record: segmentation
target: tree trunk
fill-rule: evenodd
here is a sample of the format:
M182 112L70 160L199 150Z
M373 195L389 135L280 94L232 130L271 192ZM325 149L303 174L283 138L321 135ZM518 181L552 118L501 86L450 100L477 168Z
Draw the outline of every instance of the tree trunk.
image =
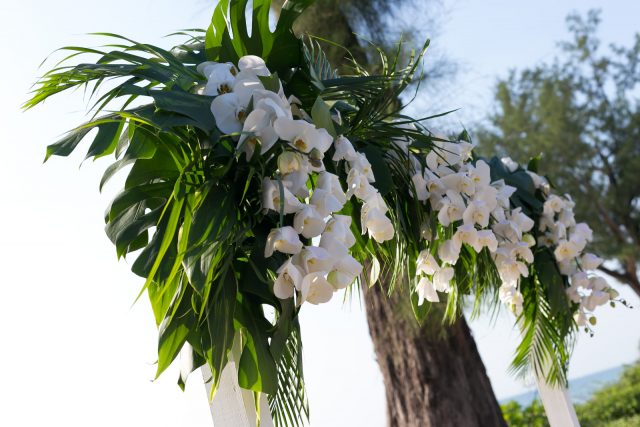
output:
M388 426L393 427L483 427L506 426L500 409L468 325L463 316L450 327L442 327L440 313L430 313L423 327L419 327L406 302L408 299L399 288L389 297L379 285L365 291L365 297L368 322L378 361L385 383L388 413Z

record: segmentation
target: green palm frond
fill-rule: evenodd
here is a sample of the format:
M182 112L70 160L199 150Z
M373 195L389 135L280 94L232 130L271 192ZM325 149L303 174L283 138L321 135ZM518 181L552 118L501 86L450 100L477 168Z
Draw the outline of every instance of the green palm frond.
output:
M523 312L519 317L517 322L522 331L522 340L516 349L516 353L510 369L512 373L522 378L534 375L540 378L544 378L552 385L567 386L567 367L573 343L573 335L567 332L567 327L559 323L557 318L553 314L551 306L546 297L544 285L536 278L522 280L521 287L524 298Z

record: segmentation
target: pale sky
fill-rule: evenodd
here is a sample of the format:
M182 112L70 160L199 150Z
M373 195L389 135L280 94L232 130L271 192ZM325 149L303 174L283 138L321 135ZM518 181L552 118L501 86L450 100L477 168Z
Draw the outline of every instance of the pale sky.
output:
M67 426L211 426L202 380L195 373L183 394L175 383L177 373L174 368L153 383L157 333L147 301L131 306L142 284L130 271L127 262L117 262L115 251L103 231L103 212L120 184L114 181L101 196L96 188L107 161L87 162L79 169L83 149L68 159L55 158L43 166L44 149L54 139L83 120L85 104L80 93L61 96L26 114L18 109L39 72L38 65L53 49L65 45L96 45L100 41L83 34L98 31L116 32L147 42L170 46L161 36L178 29L206 26L211 11L204 1L180 2L163 0L62 1L0 1L0 39L4 41L0 74L3 85L0 107L2 162L0 177L3 184L0 220L4 230L0 251L4 290L0 299L0 332L3 339L0 354L0 426L62 425ZM569 11L603 7L602 37L608 42L629 43L634 32L639 30L640 2L621 1L581 1L448 0L449 16L433 45L466 65L455 87L442 93L435 104L445 109L464 107L458 118L463 123L482 117L490 104L492 83L511 67L526 66L553 57L555 42L565 37L564 18ZM311 427L386 426L384 391L362 310L356 301L344 307L338 296L330 304L303 308L302 321L305 351L305 369L312 414ZM576 377L636 360L640 334L638 310L603 308L600 313L595 337L581 336L573 358L571 377ZM471 323L498 399L521 392L525 387L506 373L518 337L505 314L492 326L487 319ZM636 307L640 301L622 286L621 293Z

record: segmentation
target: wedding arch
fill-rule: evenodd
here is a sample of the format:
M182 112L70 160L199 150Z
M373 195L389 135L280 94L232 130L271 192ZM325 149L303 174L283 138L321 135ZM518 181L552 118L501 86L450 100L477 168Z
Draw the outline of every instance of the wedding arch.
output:
M461 316L464 299L472 299L476 311L504 303L522 334L511 368L515 375L536 377L552 424L577 425L568 395L564 390L572 344L580 328L591 332L596 307L618 301L617 292L592 272L603 260L585 249L593 236L588 224L575 222L572 199L538 172L539 158L521 166L506 158L482 158L474 155L472 137L465 131L455 138L439 135L427 126L431 117L408 117L398 103L413 81L429 43L403 62L400 47L394 56L380 51L380 71L373 75L353 58L349 75L339 75L327 60L317 39L296 37L291 26L312 0L287 0L272 31L270 27L270 0L242 0L223 0L216 6L209 29L177 32L182 41L169 50L113 34L98 34L112 41L104 48L64 47L68 55L36 83L28 109L63 91L84 87L94 100L90 119L47 148L46 157L70 155L85 139L89 145L86 158L112 157L114 161L103 174L100 187L119 171L128 166L124 189L113 199L105 215L106 231L119 257L135 255L132 271L145 280L139 295L148 294L159 330L157 377L179 357L182 368L178 383L183 388L190 372L203 367L215 418L223 425L301 426L308 414L301 360L301 340L298 314L306 304L325 304L339 290L354 286L375 286L381 273L410 287L411 306L419 323L424 320L431 304L445 304L446 322Z

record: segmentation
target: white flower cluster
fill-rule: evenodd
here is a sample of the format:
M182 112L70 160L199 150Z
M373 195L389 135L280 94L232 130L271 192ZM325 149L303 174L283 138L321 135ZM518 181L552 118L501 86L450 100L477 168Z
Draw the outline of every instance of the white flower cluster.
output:
M452 225L456 228L451 239L440 242L437 253L440 263L436 261L430 249L423 250L418 259L417 275L421 276L417 288L420 305L425 298L429 301L439 301L436 291L445 292L450 291L450 282L454 275L453 267L459 258L462 245L466 244L478 253L486 247L491 254L501 278L500 299L516 311L522 306L522 296L518 290L519 278L528 276L528 264L533 263L533 254L530 248L536 243L528 233L535 223L518 208L511 210L509 199L516 189L505 184L503 180L491 182L490 167L480 159L473 165L469 163L473 146L465 142L456 143L440 141L426 157L427 167L423 174L417 172L413 177L417 198L422 201L429 201L433 210L437 212L439 223L445 227Z
M597 307L608 303L617 297L618 293L607 284L606 279L588 272L598 268L604 260L594 254L584 252L586 245L593 240L593 232L586 223L576 223L573 210L576 205L569 196L562 197L554 194L550 194L544 204L543 211L539 226L539 231L544 234L538 239L538 245L552 248L561 273L569 277L570 286L566 291L570 300L580 305L575 317L576 323L582 327L593 317L592 313ZM529 172L538 188L546 184L546 180L536 174ZM543 188L547 193L549 189Z
M286 148L277 158L278 169L272 178L264 178L262 188L262 208L285 214L293 214L293 225L274 229L269 234L265 249L265 257L269 257L276 251L291 255L278 270L273 291L278 298L287 299L297 295L297 304L305 302L317 304L329 301L335 291L349 286L362 273L362 266L348 251L356 242L351 230L352 217L337 214L354 194L362 203L362 234L367 233L378 242L393 239L395 229L386 214L388 209L380 194L372 185L374 177L371 165L364 154L357 152L347 138L340 136L335 140L325 129L317 127L305 119L308 115L297 107L295 98L286 99L281 84L278 93L265 89L261 78L271 75L262 59L253 55L240 58L237 69L233 64L207 62L197 67L209 80L202 93L215 97L210 107L219 129L228 134L239 133L237 149L244 152L249 160L260 144L260 154L264 154L279 142ZM335 151L332 161L345 161L348 173L346 193L338 176L326 171L323 162L324 155L333 144ZM304 244L300 236L308 240L315 239L319 244Z

